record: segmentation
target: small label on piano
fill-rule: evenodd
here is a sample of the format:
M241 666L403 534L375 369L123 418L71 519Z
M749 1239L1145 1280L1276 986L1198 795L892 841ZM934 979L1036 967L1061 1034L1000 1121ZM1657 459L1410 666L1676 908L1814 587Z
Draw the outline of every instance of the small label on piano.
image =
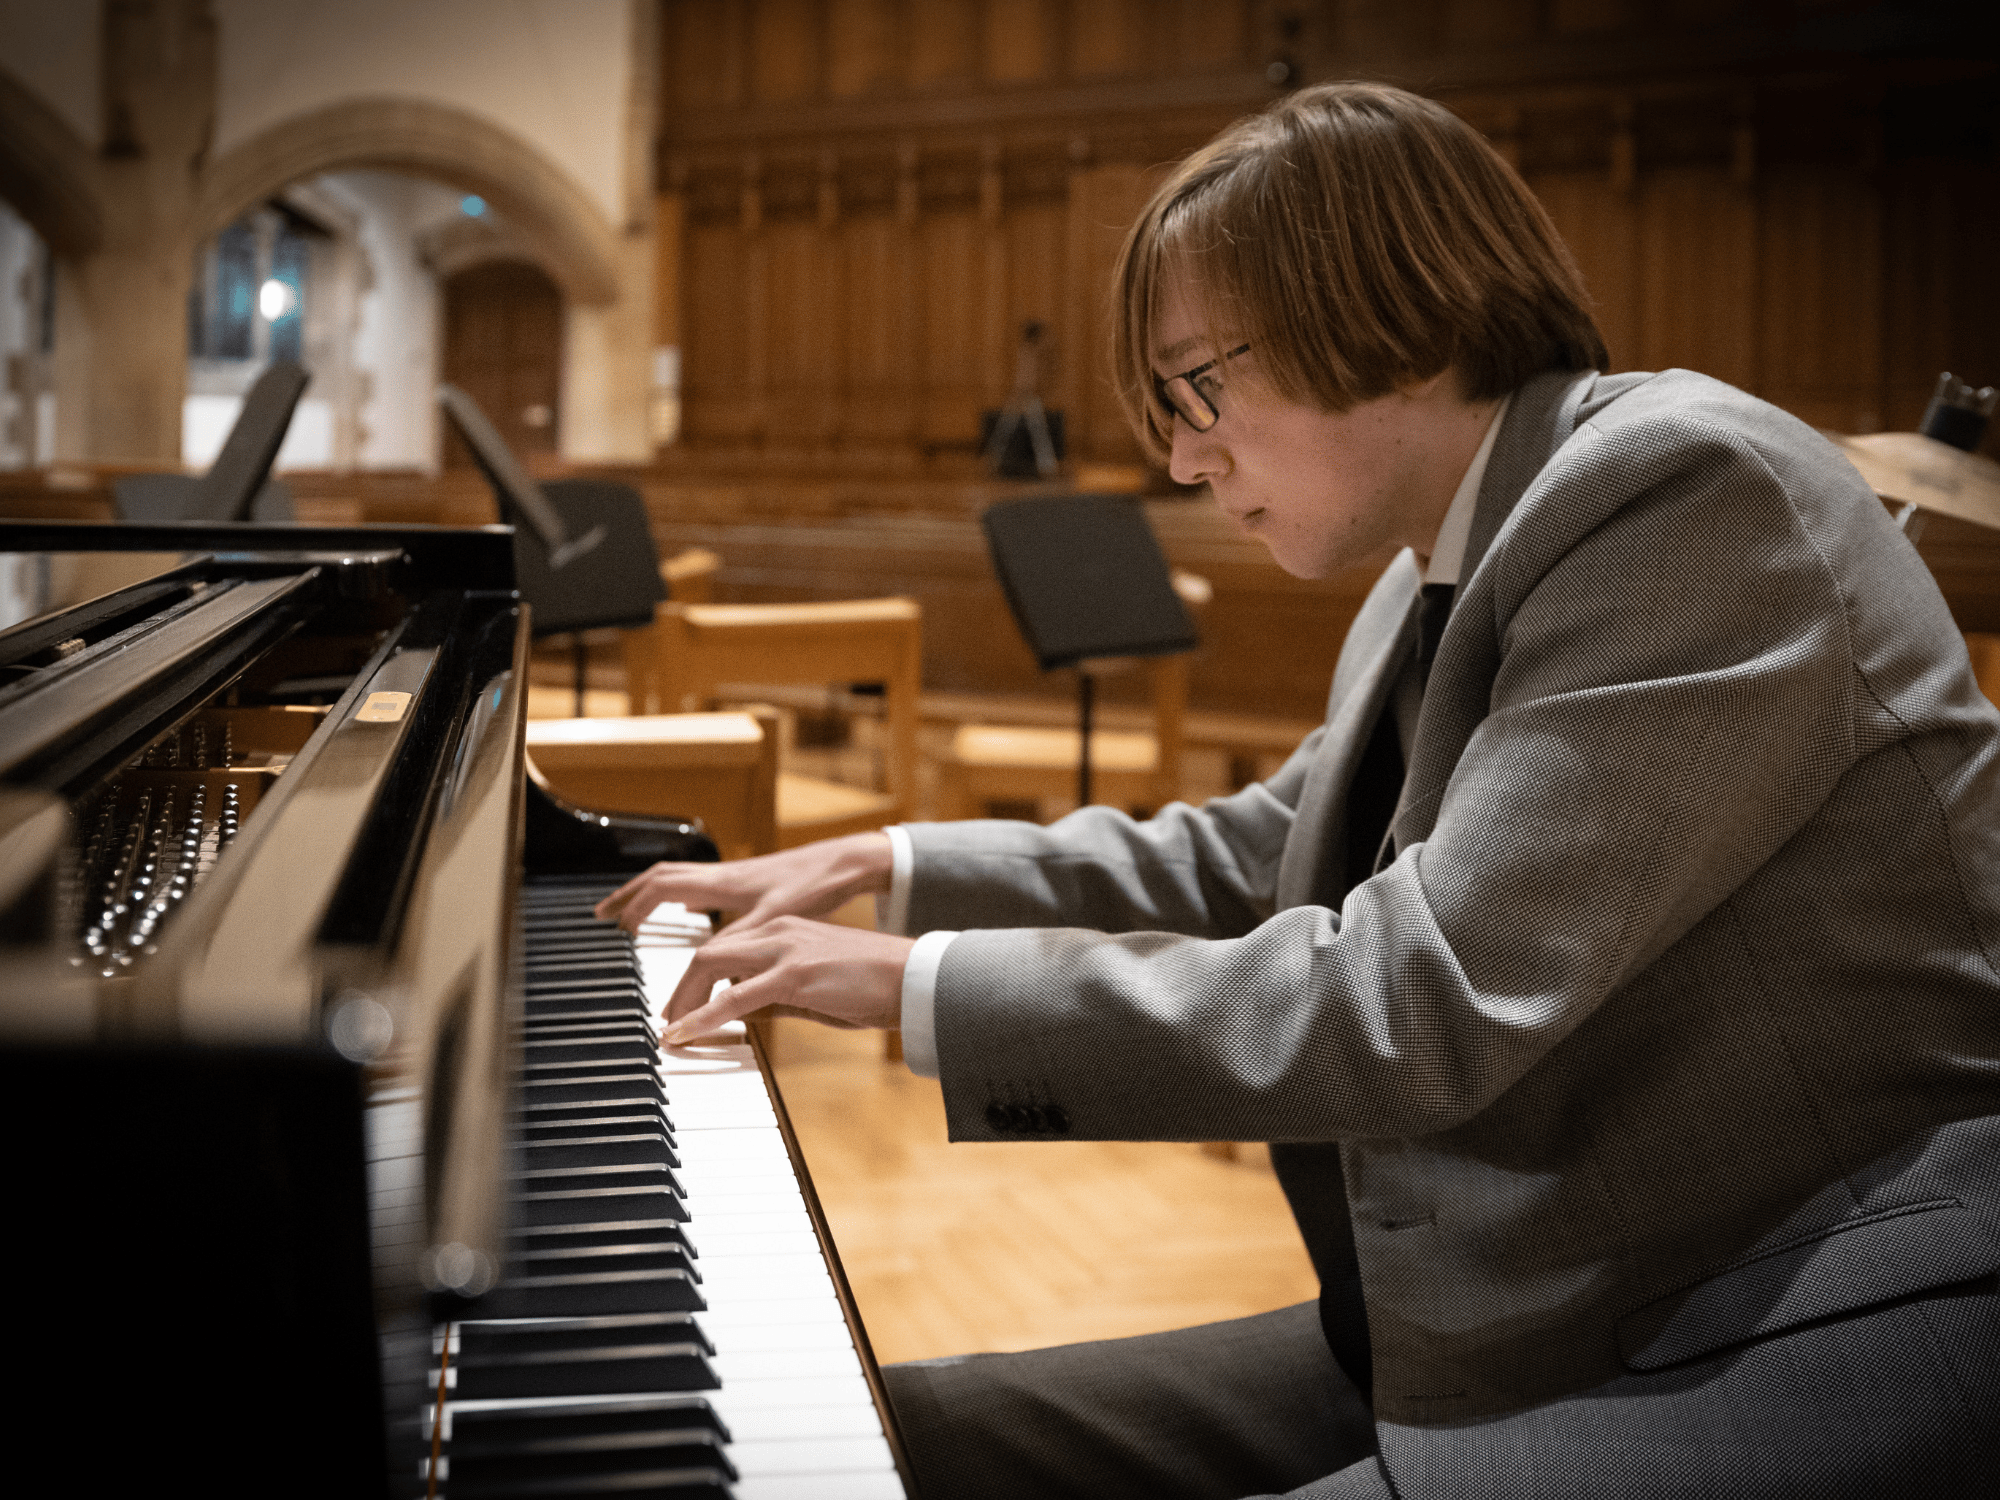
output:
M407 692L393 691L372 692L353 716L357 721L375 723L394 723L402 720L413 695Z

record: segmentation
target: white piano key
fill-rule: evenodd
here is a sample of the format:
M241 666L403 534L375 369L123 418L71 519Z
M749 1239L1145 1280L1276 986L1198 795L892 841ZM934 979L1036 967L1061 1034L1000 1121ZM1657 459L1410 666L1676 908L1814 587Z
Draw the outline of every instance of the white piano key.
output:
M824 1438L881 1437L881 1422L872 1405L846 1402L785 1406L739 1405L731 1418L725 1419L734 1440L743 1441L788 1441Z
M805 1352L837 1350L853 1353L853 1345L842 1322L799 1320L783 1322L743 1323L704 1314L699 1320L720 1354L763 1354L782 1351Z
M708 1310L697 1317L718 1351L711 1363L723 1386L705 1394L734 1436L729 1451L743 1478L732 1488L738 1500L901 1500L904 1496L866 1379L765 1084L740 1022L696 1046L662 1048L657 1065L671 1118ZM636 948L649 1011L656 1016L685 972L703 917L664 906L641 927Z
M797 1189L797 1179L787 1158L761 1153L744 1152L718 1157L710 1152L712 1137L694 1131L688 1141L676 1143L682 1171L691 1173L706 1184L740 1180L757 1185L759 1190L776 1194L779 1189L788 1189L803 1200Z
M726 1272L731 1279L752 1281L809 1278L815 1275L823 1277L827 1274L823 1260L818 1253L787 1253L731 1256L726 1266L717 1263L716 1270L718 1274Z
M726 1389L733 1383L775 1378L802 1379L823 1376L837 1376L851 1372L859 1378L863 1369L853 1347L851 1343L838 1349L725 1352L719 1348L710 1363Z
M782 1327L824 1323L845 1330L845 1321L838 1303L822 1299L809 1302L794 1300L773 1300L757 1301L739 1298L726 1298L699 1315L702 1326L719 1337L732 1330L774 1326Z
M810 1439L748 1440L738 1436L727 1451L745 1481L775 1475L869 1473L893 1469L893 1456L885 1438L878 1432L872 1435Z
M828 1405L872 1409L872 1394L858 1369L850 1374L744 1379L716 1390L701 1392L727 1421L730 1410L774 1410Z
M774 1231L729 1231L718 1225L710 1226L705 1222L700 1248L709 1251L720 1261L741 1253L796 1253L817 1251L817 1244L809 1228L789 1229Z
M704 1227L720 1234L734 1236L811 1229L811 1222L800 1199L796 1204L772 1198L721 1199L703 1209Z
M905 1493L898 1475L891 1469L883 1472L848 1474L766 1475L746 1479L731 1488L736 1500L903 1500Z
M766 1213L791 1216L796 1211L798 1227L810 1227L810 1217L793 1178L762 1169L754 1176L717 1175L700 1169L687 1170L687 1156L683 1154L683 1168L676 1173L690 1196L699 1194L719 1214L743 1214Z
M770 1283L754 1286L741 1283L727 1283L718 1287L714 1282L705 1280L702 1287L712 1306L727 1298L774 1304L834 1298L835 1294L831 1282L815 1283L807 1281Z
M683 1156L684 1166L719 1180L781 1178L796 1180L788 1154L770 1148L779 1142L754 1143L742 1140L743 1136L762 1132L766 1127L749 1126L731 1130L694 1130Z

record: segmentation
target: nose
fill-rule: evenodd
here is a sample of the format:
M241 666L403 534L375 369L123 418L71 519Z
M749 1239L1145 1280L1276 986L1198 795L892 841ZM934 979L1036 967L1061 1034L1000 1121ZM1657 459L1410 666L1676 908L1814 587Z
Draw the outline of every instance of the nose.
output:
M1214 440L1212 434L1197 431L1177 416L1172 423L1168 468L1170 476L1177 484L1190 485L1202 482L1226 468L1221 447Z

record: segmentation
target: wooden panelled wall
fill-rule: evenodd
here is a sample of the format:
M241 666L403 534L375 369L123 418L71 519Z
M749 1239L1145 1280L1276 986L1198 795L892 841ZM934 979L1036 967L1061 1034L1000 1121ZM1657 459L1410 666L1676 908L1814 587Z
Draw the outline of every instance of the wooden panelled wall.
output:
M1695 367L1763 394L1817 424L1850 431L1913 426L1939 369L2000 380L2000 320L1989 259L2000 235L1990 64L1952 61L1948 37L1902 41L1897 61L1867 54L1866 9L1840 0L1328 0L1317 5L1228 0L664 0L662 109L663 342L684 345L684 433L690 450L885 458L906 468L975 448L980 410L1006 400L1020 324L1033 317L1050 327L1043 397L1067 412L1073 456L1114 462L1137 457L1105 375L1106 280L1121 234L1166 165L1278 92L1271 79L1378 76L1431 90L1488 134L1540 194L1584 267L1617 368Z

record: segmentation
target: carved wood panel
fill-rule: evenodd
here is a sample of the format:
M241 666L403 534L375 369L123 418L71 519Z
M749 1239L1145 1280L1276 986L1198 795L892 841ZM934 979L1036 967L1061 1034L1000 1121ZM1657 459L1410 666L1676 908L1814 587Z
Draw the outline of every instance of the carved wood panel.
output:
M671 301L685 346L686 435L693 446L763 443L810 452L900 450L908 461L976 444L980 411L1006 399L1021 322L1047 323L1043 399L1066 412L1072 456L1121 463L1137 456L1107 378L1108 275L1122 234L1162 170L1232 118L1274 96L1265 70L1285 63L1292 77L1373 74L1434 87L1522 170L1578 258L1617 369L1692 366L1770 397L1813 422L1845 429L1913 425L1939 368L2000 379L2000 284L1982 259L2000 239L2000 187L1986 110L1927 105L1928 91L1891 73L1786 67L1739 0L1329 0L1284 7L1267 0L665 0L662 172L687 220Z

